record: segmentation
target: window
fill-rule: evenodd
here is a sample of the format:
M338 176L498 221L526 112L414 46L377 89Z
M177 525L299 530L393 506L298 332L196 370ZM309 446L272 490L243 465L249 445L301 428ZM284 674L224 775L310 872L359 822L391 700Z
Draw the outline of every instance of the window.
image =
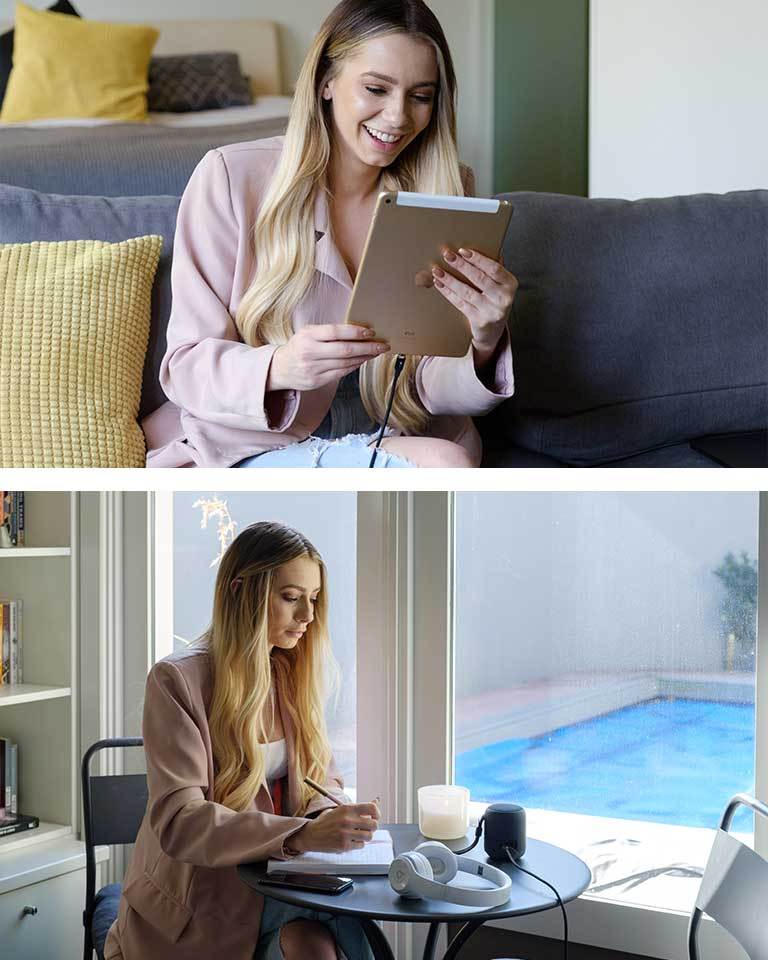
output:
M167 582L172 575L172 591L156 589L159 609L166 594L173 596L172 609L158 610L157 659L199 637L209 624L218 560L222 551L244 527L259 520L273 520L293 526L307 536L318 549L327 567L330 598L329 626L333 650L341 671L338 695L328 706L327 721L335 756L349 790L354 791L356 776L356 589L357 567L357 498L355 493L286 493L237 491L219 495L214 492L176 492L158 507L158 576Z
M455 781L469 787L473 800L519 802L544 824L550 836L581 855L593 868L595 891L640 904L688 907L708 848L698 828L714 828L727 801L737 791L754 792L758 495L753 493L600 493L457 493L455 516L456 593L454 741ZM751 818L742 815L734 827L751 833ZM558 819L564 836L555 839Z

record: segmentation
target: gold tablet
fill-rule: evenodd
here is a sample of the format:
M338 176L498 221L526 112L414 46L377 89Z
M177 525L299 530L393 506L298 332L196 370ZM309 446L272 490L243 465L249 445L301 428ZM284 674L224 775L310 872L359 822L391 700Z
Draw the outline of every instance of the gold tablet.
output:
M471 342L471 331L467 318L434 287L431 271L433 264L469 284L468 278L443 261L443 250L448 247L455 251L460 247L476 250L497 260L513 209L509 201L401 192L380 192L344 322L375 328L377 339L389 340L393 353L458 357L466 354Z

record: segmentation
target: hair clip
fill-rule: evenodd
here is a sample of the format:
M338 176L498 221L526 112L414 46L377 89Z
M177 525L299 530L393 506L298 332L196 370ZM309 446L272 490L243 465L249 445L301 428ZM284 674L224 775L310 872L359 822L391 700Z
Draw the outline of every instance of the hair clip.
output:
M235 577L230 583L230 590L233 595L237 592L237 590L242 583L242 577Z

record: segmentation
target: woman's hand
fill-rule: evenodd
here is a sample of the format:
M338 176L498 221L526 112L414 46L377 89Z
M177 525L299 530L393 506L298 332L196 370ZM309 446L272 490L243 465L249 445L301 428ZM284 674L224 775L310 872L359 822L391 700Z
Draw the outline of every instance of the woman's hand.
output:
M375 803L362 803L358 804L345 804L325 810L289 838L288 845L301 853L309 851L338 853L362 848L363 844L372 839L373 833L378 827L380 815L378 807Z
M473 346L478 367L490 359L505 328L507 314L513 302L519 284L517 278L505 269L501 263L490 258L477 251L460 248L457 253L447 248L443 254L446 261L453 269L467 277L474 287L454 277L438 267L433 267L436 289L466 316L471 326Z
M278 347L272 357L266 386L266 390L311 390L337 380L370 359L388 351L389 344L374 341L375 332L368 328L353 324L320 324L304 326L291 336L288 342Z

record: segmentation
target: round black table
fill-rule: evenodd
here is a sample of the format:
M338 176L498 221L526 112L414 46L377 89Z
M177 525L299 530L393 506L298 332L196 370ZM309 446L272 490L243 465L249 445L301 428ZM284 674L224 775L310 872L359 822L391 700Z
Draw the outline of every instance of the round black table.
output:
M422 960L433 960L441 923L447 922L464 924L449 944L443 960L454 960L465 943L484 922L543 911L557 906L557 899L548 887L518 870L510 863L496 862L512 879L511 895L507 904L486 910L456 905L436 900L413 900L401 898L390 886L388 876L353 876L354 886L340 895L332 895L272 886L262 887L259 882L266 874L266 862L241 864L237 869L241 880L258 892L287 903L324 912L354 916L362 925L376 960L395 960L382 930L374 920L426 923L431 924ZM575 855L551 844L529 838L521 866L543 877L557 889L564 903L576 898L587 888L591 879L589 868ZM392 835L395 856L414 847L425 840L415 825L382 825ZM466 847L474 837L474 830L464 839L445 842L454 851ZM465 856L487 862L482 837L476 848Z

